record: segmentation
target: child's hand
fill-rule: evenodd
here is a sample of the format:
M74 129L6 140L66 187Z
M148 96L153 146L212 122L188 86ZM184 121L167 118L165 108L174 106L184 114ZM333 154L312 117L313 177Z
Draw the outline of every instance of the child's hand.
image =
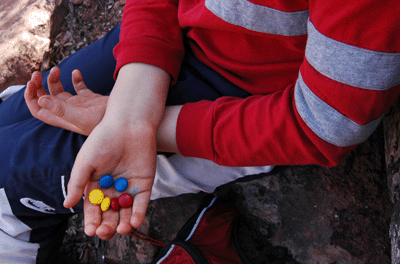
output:
M88 136L97 125L99 124L103 117L107 106L108 96L104 96L96 94L89 90L83 81L82 76L79 70L72 71L72 80L77 96L64 91L63 87L60 81L60 69L56 67L51 70L47 81L50 94L49 96L42 85L42 75L38 72L34 72L28 84L24 94L27 105L32 115L36 118L48 124Z
M85 206L85 231L87 235L97 235L104 240L111 237L117 232L121 234L129 233L132 228L138 228L143 222L151 195L151 191L156 171L156 156L157 146L156 135L164 113L166 99L171 79L167 72L158 67L141 63L131 63L122 67L119 71L117 79L109 98L104 116L85 141L76 158L68 185L67 197L64 202L64 207L71 208L78 203L85 191L87 196L94 188L98 188L100 178L105 174L109 174L115 178L124 177L128 180L128 189L136 191L132 207L120 209L118 213L109 211L102 213L100 207L92 204L86 199ZM114 191L106 190L105 194L112 198L121 194Z
M151 194L155 173L156 157L155 130L147 127L134 125L112 126L108 124L109 120L104 120L95 128L83 145L77 156L68 185L68 194L63 206L69 208L75 205L80 199L85 190L84 212L85 224L85 233L90 236L96 235L105 240L112 238L116 232L123 234L129 233L132 228L139 228L144 219ZM119 212L115 212L111 209L105 212L101 211L100 206L91 204L87 197L93 189L99 189L99 179L105 174L111 174L115 180L120 177L125 177L128 181L128 189L124 192L135 191L133 207L129 208L120 208ZM112 187L104 191L105 196L112 198L117 198L122 194Z

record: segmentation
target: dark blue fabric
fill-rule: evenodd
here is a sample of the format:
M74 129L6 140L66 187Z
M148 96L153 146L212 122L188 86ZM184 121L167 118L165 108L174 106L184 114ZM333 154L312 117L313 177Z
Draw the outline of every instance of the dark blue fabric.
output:
M197 60L189 48L187 48L186 56L181 69L177 84L170 88L167 100L167 105L179 105L190 102L196 102L202 100L209 100L213 101L222 96L228 96L244 98L251 95L242 89L234 85L216 72Z

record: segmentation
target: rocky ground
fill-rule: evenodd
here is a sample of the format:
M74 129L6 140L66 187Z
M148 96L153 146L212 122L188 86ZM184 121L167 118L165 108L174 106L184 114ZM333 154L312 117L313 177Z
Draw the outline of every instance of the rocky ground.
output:
M123 8L125 4L125 0L85 0L83 1L75 0L68 3L68 13L65 19L65 23L60 27L60 32L52 41L52 48L48 62L43 69L58 65L63 59L74 53L78 50L88 45L104 36L108 31L116 25L121 22L122 18ZM79 4L73 4L73 2L77 3Z
M386 264L391 263L391 244L389 236L389 225L393 209L387 178L384 144L385 127L380 126L370 139L351 152L338 166L331 168L324 168L317 166L297 166L283 169L269 176L246 182L231 183L220 188L216 193L229 201L234 201L242 215L240 230L241 245L248 257L254 261L267 249L279 246L286 255L284 263L320 264ZM78 50L102 37L106 32L121 21L125 0L59 0L59 6L51 21L52 25L51 34L49 38L50 48L44 51L44 58L31 63L28 56L19 65L31 65L25 69L26 74L38 69L42 71L50 68ZM150 263L159 250L158 247L129 236L117 235L109 241L100 241L84 235L82 214L71 218L62 250L64 256L79 263L101 263L99 256L104 255L104 263ZM204 194L195 194L154 201L150 203L145 222L139 231L163 241L170 241L185 222L196 210ZM10 69L19 68L8 62L7 74L0 75L0 90L13 82L23 83L23 78L13 81ZM269 253L264 263L273 263L277 253ZM21 0L16 1L4 0L13 3L21 2L21 8L33 1ZM28 31L37 36L46 25ZM4 18L5 14L0 13L0 18Z

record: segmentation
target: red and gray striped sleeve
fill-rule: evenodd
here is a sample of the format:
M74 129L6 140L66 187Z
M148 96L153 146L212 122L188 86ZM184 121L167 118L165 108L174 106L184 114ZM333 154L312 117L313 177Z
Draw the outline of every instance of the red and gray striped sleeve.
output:
M303 127L311 130L319 138L326 144L319 144L321 149L341 151L355 146L367 139L379 124L384 114L400 94L400 38L398 32L400 28L400 20L398 16L400 9L397 1L388 1L384 3L372 0L351 2L345 1L330 3L323 1L310 1L310 18L308 22L308 38L305 56L294 91L295 108Z
M170 74L174 84L177 80L184 54L184 50L181 29L178 22L178 0L127 0L125 7L121 26L120 41L114 49L114 54L117 64L114 76L116 78L121 67L129 63L133 63L138 62L153 65L161 68Z
M210 159L220 164L233 166L318 164L326 166L336 165L349 151L369 137L379 124L385 111L392 105L400 93L400 27L399 6L396 0L382 2L374 0L348 1L317 1L310 1L309 18L304 21L296 21L305 24L308 36L304 59L296 82L273 94L252 96L246 99L222 98L212 102L205 101L184 106L178 120L177 137L179 150L184 155ZM290 21L301 14L297 12L283 12L266 7L268 18L281 24L273 28L284 29L291 25ZM248 24L249 16L242 16L237 13L229 17L224 10L225 21L238 19L244 28ZM264 33L291 37L280 32L266 32ZM235 0L237 2L252 6L251 1ZM303 27L291 27L290 33Z

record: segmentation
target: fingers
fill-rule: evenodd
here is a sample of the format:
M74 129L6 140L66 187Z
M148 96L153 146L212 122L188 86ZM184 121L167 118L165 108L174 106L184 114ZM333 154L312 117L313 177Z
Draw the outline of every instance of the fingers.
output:
M100 226L102 220L102 216L100 206L98 206L91 204L88 197L90 191L86 193L84 203L84 216L85 228L84 228L86 235L90 236L94 236L96 233L97 228Z
M47 96L43 96L38 99L38 104L39 106L48 110L56 116L72 124L76 124L78 119L80 118L80 114L73 106L69 105L66 101L59 98L60 97L45 95Z
M70 111L68 105L62 100L54 96L44 95L39 98L37 104L39 108L38 112L37 112L35 117L40 120L50 125L59 127L68 130L81 134L84 134L84 131L74 125L75 124L68 121L70 121L67 117Z
M46 123L51 125L60 127L80 134L86 134L78 125L83 122L79 121L82 117L82 113L72 105L68 104L65 100L61 99L58 96L47 95L41 96L38 100L38 105L42 108L40 116L37 116L37 118Z
M103 212L102 213L102 221L99 227L98 227L96 231L96 235L100 238L104 240L108 240L112 238L115 234L117 229L119 217L118 212L113 211L112 209L108 209L107 211Z
M132 228L130 224L130 221L132 213L132 208L120 208L119 213L119 218L120 216L119 223L119 224L117 228L117 232L120 234L128 234L131 230Z
M24 97L28 107L34 117L39 110L40 109L37 103L38 98L42 95L46 93L42 85L42 77L40 73L38 72L34 72L31 77L31 79L27 84L24 94Z
M148 191L146 192L138 193L134 198L134 202L132 211L132 215L130 221L131 226L135 229L139 228L142 224L144 220L149 202L150 200L151 193L152 192Z
M83 80L83 78L80 71L78 70L74 70L72 73L72 82L75 90L77 94L88 91L91 92L87 87Z
M57 97L53 96L43 96L39 98L38 103L39 106L47 109L57 116L68 121L69 121L67 117L68 109L68 105L62 100Z
M138 202L135 198L135 205L141 208L134 213L132 213L132 208L120 208L119 212L116 212L110 209L105 212L101 212L100 206L91 204L87 199L89 199L85 196L85 200L84 209L85 231L86 235L91 236L96 235L100 238L104 240L109 240L114 236L116 232L120 234L127 234L134 228L139 228L143 222L145 215L148 202L145 201L145 208L143 208L143 203ZM136 219L133 222L132 219Z
M111 208L106 211L102 212L99 205L92 205L88 199L88 195L85 195L84 212L85 231L86 235L91 236L96 235L103 240L108 240L112 238L115 234L117 229L119 218L118 212L113 211ZM90 188L87 189L87 194L91 192L88 190L92 190L95 188L92 188L93 184L89 184Z
M64 91L63 87L61 83L60 78L61 73L59 68L57 67L53 67L50 71L49 76L48 74L47 82L50 94L54 96L56 96L62 94Z
M91 204L87 196L85 197L84 210L85 231L86 235L91 236L97 235L100 238L104 240L109 240L114 236L116 232L120 234L128 234L132 229L132 227L136 229L140 227L144 220L148 203L147 199L148 195L146 193L140 198L135 198L134 208L139 208L134 210L134 214L131 208L122 208L117 212L110 209L104 212L101 211L100 206Z
M109 240L114 236L116 232L120 234L127 234L131 231L132 227L130 226L131 208L122 208L117 212L112 210L111 208L104 212L102 212L99 205L94 205L87 201L85 196L84 212L85 230L85 235L91 236L96 235L103 240Z
M27 86L24 92L24 97L29 110L33 116L36 116L36 114L39 110L40 108L37 103L37 98L38 100L37 93L37 86L33 81L29 81L27 84Z
M66 198L64 202L64 207L70 208L76 205L81 198L88 183L92 183L90 180L92 176L92 181L100 178L100 176L106 174L108 170L104 169L104 165L111 166L115 166L112 162L108 162L110 157L111 157L108 151L103 148L104 144L104 141L101 134L103 130L100 127L97 134L93 135L92 134L86 139L78 153L71 171L70 179L68 185L68 189Z
M38 86L41 86L42 84L42 74L41 76L40 72L36 71L31 75L31 80L29 81L31 81Z
M90 166L90 162L83 156L85 151L85 144L87 144L90 139L89 137L83 145L76 158L75 163L73 167L71 172L71 176L68 185L68 190L66 198L64 201L64 207L69 208L73 207L78 203L82 196L84 192L87 183L88 183L91 176L95 169Z
M89 193L94 189L101 189L97 181L94 181L87 184L84 206L85 233L89 236L97 235L100 238L104 240L108 240L112 238L115 234L117 232L121 234L127 234L131 231L130 220L132 209L130 208L122 208L118 211L115 211L110 208L106 212L101 211L101 205L93 205L89 200ZM110 197L114 197L119 194L111 189L103 190L105 196Z

